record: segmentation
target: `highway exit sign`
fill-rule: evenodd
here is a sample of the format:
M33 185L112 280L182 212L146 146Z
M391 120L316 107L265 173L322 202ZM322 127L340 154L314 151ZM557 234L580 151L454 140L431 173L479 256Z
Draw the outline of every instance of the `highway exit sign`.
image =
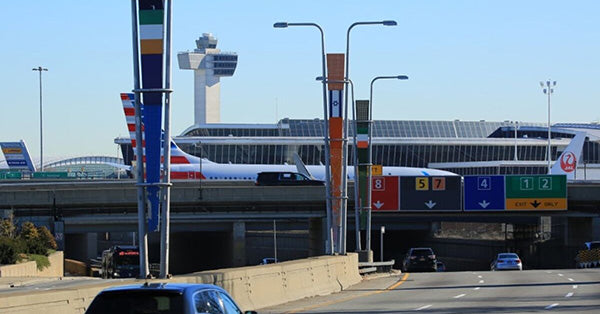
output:
M517 175L515 176L506 176L505 180L506 186L506 210L567 210L567 179L565 175Z

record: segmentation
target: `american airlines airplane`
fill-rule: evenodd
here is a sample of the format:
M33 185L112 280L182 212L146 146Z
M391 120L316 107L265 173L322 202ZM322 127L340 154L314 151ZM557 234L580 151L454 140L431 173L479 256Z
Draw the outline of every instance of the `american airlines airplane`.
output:
M321 180L325 180L325 166L319 165L304 165L298 156L295 156L295 165L250 164L225 164L217 163L188 154L179 148L171 138L170 142L171 156L171 179L188 179L221 180L255 181L258 173L270 171L283 172L294 172L301 173L310 178ZM387 167L383 166L382 175L403 176L454 176L458 174L441 170L425 168L403 167ZM126 93L121 93L121 98L133 148L136 148L135 135L135 98L134 94ZM348 167L348 180L354 180L354 167Z

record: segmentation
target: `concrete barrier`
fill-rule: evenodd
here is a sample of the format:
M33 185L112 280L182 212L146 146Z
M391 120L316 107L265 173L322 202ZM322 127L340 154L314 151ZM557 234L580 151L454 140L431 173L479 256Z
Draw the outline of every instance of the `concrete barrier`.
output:
M361 281L358 271L358 254L350 253L346 256L323 256L274 264L199 272L181 276L177 276L169 280L152 280L152 282L207 283L218 285L226 289L244 310L258 309L308 297L328 294L340 291ZM100 280L96 283L88 284L75 288L70 288L31 292L0 293L0 313L21 314L37 313L54 314L84 313L96 294L106 287L145 282L145 280L130 279L117 282Z
M62 277L64 274L64 267L63 260L64 256L62 251L58 251L49 255L48 258L51 265L39 271L35 261L32 261L11 265L0 266L0 277Z

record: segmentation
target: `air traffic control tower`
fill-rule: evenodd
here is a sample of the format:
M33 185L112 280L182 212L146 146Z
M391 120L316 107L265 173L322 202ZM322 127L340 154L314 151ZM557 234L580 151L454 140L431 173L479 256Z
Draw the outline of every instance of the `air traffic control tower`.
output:
M197 49L192 52L184 52L178 53L179 69L189 69L194 70L194 124L199 125L210 123L216 123L220 122L220 77L228 77L234 74L237 64L238 57L236 53L230 52L222 52L216 48L218 40L210 33L203 33L202 37L196 40Z

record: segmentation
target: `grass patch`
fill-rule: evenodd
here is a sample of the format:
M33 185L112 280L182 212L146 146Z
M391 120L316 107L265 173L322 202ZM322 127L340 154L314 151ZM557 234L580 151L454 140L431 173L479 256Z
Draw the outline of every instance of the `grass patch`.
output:
M37 269L40 271L50 266L50 262L47 256L35 254L30 254L29 253L28 258L31 261L35 261L36 263Z

